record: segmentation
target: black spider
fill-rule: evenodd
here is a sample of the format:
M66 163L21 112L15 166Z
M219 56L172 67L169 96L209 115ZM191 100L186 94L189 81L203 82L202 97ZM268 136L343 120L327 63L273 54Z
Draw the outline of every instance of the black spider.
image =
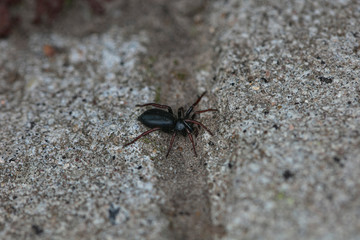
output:
M192 135L194 131L193 124L198 125L204 128L209 134L213 135L209 129L200 122L194 120L196 114L198 114L210 111L219 111L216 109L210 109L195 111L190 118L190 114L191 114L195 106L199 103L201 99L206 93L205 91L197 100L194 104L193 103L184 114L184 108L180 107L178 110L178 117L174 116L172 109L170 106L153 103L149 103L141 105L135 105L138 107L153 106L157 108L147 110L138 117L138 120L143 124L151 129L143 133L137 137L132 141L124 145L124 147L132 144L142 137L154 131L160 130L167 133L173 133L171 138L170 145L166 157L168 156L171 150L176 134L180 133L184 136L188 136L192 144L195 155L196 157L197 155ZM162 109L167 109L168 111L160 110Z

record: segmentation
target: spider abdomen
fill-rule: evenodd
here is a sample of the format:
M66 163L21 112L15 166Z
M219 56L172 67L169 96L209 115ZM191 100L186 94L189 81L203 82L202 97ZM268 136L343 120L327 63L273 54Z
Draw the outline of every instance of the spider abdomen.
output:
M138 118L138 119L141 123L150 128L160 127L162 131L167 132L172 132L174 129L176 124L176 120L178 120L172 114L166 111L159 109L150 109L142 113Z

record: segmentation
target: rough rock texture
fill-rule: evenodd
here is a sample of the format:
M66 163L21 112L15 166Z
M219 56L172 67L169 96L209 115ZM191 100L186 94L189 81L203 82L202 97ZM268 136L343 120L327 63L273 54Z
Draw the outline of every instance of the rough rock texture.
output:
M50 26L18 29L7 39L0 40L0 239L280 239L359 239L360 235L360 59L360 4L356 1L219 1L113 0L108 4L106 17L95 17L79 4L66 11ZM187 138L178 136L169 157L165 156L171 135L157 131L124 149L125 144L147 129L136 120L144 109L134 108L137 103L154 102L171 105L176 113L179 106L189 107L205 89L207 93L197 109L216 108L220 111L205 113L198 118L216 134L212 137L201 128L196 138L198 157L194 157L191 144ZM32 15L24 8L20 8L23 17Z

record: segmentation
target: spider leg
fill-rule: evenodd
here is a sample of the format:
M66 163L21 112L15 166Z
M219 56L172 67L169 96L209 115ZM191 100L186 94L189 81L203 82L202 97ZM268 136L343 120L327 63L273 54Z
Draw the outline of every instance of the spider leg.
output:
M192 125L191 127L189 123L184 121L185 122L183 122L186 128L190 131L191 131L192 127Z
M166 109L170 112L169 113L173 114L172 108L170 106L164 105L153 103L146 103L148 104L143 104L141 105L137 104L136 107L139 107L152 106L159 108Z
M182 107L181 106L178 110L178 117L179 119L183 117L184 115L184 108Z
M156 128L151 129L143 133L137 137L132 141L124 145L124 147L125 147L132 144L142 137L154 131L162 129L160 127L156 127Z
M190 140L192 144L195 156L196 158L197 156L197 155L194 142L191 134L189 130L186 128L186 130L188 134Z
M167 158L172 148L173 144L176 134L176 132L174 132L174 134L172 136L169 147L168 151L166 155L166 159Z
M219 111L216 109L207 109L205 110L201 110L194 112L191 118L192 119L194 119L196 114L198 114L211 111Z
M200 122L194 120L188 119L183 120L186 122L189 122L194 124L199 125L205 129L210 135L213 135L211 131L204 125Z
M193 110L195 106L199 103L201 99L206 93L206 90L197 100L192 106L191 105L187 111L186 110L185 118L188 118L190 114Z

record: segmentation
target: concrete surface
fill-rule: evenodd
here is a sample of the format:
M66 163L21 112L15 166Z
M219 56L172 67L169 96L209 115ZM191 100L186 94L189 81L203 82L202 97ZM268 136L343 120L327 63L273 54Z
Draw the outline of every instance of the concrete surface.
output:
M188 1L143 0L127 1L114 0L108 3L106 17L96 17L80 4L66 11L50 26L37 27L25 24L7 39L0 40L0 239L360 239L360 69L360 3L356 1ZM123 145L147 129L136 120L144 109L135 108L135 104L154 101L174 107L190 106L205 89L207 93L197 109L218 108L218 113L203 113L199 119L216 134L212 137L201 128L196 138L198 157L194 157L189 139L178 136L169 157L165 156L171 135L155 132L125 149ZM22 8L24 19L32 14Z

